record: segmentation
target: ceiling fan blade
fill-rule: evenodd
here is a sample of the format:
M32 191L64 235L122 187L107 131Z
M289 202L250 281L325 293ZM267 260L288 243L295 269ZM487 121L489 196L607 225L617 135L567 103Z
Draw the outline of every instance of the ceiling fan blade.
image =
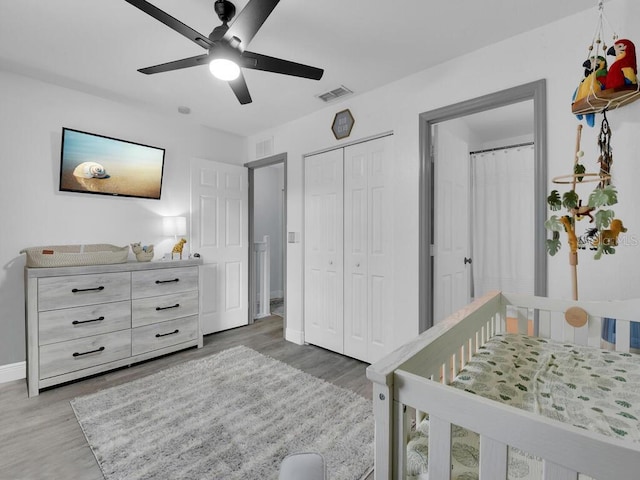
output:
M156 19L200 46L206 49L211 47L212 43L205 34L204 36L183 23L145 0L124 0Z
M140 69L138 71L145 74L152 74L164 72L186 68L206 64L209 58L209 53L183 59L165 63Z
M264 55L252 52L246 51L241 54L240 66L251 69L259 70L288 75L316 80L320 80L324 72L323 69Z
M246 81L242 73L241 72L237 79L228 82L239 101L241 105L247 104L253 102L247 86Z
M249 44L264 22L279 2L279 0L250 0L243 10L238 15L225 34L224 39L229 41L234 37L240 39L242 51Z

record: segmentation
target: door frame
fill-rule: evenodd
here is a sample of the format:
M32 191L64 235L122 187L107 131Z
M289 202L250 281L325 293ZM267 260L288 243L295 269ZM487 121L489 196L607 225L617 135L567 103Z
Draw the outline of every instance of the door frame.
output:
M283 260L283 307L284 311L283 320L283 332L286 332L286 306L287 290L286 286L287 260L287 249L288 247L286 239L287 215L287 153L281 153L243 164L248 168L248 240L250 248L248 266L249 270L248 275L249 282L248 291L249 298L248 315L248 324L253 324L255 314L254 301L256 293L255 282L255 262L254 257L251 253L254 241L254 189L255 185L254 174L255 170L261 168L279 164L283 164L284 170L284 200L283 223L283 241L284 245Z
M434 264L432 254L432 246L434 242L434 176L432 156L434 145L432 126L441 122L525 101L532 100L534 108L534 200L535 204L534 215L535 228L534 233L534 295L547 296L547 255L545 246L546 232L544 225L547 215L546 207L547 185L547 144L546 79L536 81L419 114L419 160L420 164L419 179L419 293L419 333L433 326L433 308Z

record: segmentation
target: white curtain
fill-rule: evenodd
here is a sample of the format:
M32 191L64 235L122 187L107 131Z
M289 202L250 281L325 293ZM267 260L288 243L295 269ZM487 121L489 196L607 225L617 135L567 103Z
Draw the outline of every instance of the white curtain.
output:
M530 294L534 292L534 149L532 145L501 149L471 155L472 195L471 221L474 297L478 297L492 290L501 290L506 292Z

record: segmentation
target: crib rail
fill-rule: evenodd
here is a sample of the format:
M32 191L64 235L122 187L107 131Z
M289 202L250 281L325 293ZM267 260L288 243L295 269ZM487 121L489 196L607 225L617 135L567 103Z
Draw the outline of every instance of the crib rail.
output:
M448 480L451 469L450 435L452 423L480 434L480 480L507 480L507 446L516 447L528 453L544 459L544 480L576 479L579 472L597 479L636 479L640 468L640 446L597 434L489 400L437 382L430 381L404 370L398 370L395 375L396 379L395 393L398 404L411 406L429 412L429 480Z
M576 479L578 471L602 479L636 477L625 472L640 472L640 449L616 440L600 436L445 386L464 366L467 361L488 338L507 329L507 313L515 314L518 331L526 334L531 320L535 318L538 336L580 344L599 346L601 317L617 318L616 350L630 351L630 321L638 320L640 300L612 302L582 302L493 292L475 301L368 368L367 375L373 384L376 425L376 480L405 477L404 463L409 423L407 411L429 411L430 439L439 438L429 449L429 480L449 479L451 423L479 433L481 437L481 479L499 480L506 479L506 454L508 444L544 458L545 480ZM564 312L575 305L585 309L589 319L587 326L576 328L564 322ZM611 476L612 462L620 467L620 476ZM607 459L606 474L602 462L603 457Z

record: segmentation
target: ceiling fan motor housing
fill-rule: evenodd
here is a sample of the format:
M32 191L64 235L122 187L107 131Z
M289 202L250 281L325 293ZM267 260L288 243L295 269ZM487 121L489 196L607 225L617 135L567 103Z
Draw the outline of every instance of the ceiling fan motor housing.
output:
M214 5L215 11L221 21L226 24L228 22L235 16L236 10L235 5L227 0L216 0Z

